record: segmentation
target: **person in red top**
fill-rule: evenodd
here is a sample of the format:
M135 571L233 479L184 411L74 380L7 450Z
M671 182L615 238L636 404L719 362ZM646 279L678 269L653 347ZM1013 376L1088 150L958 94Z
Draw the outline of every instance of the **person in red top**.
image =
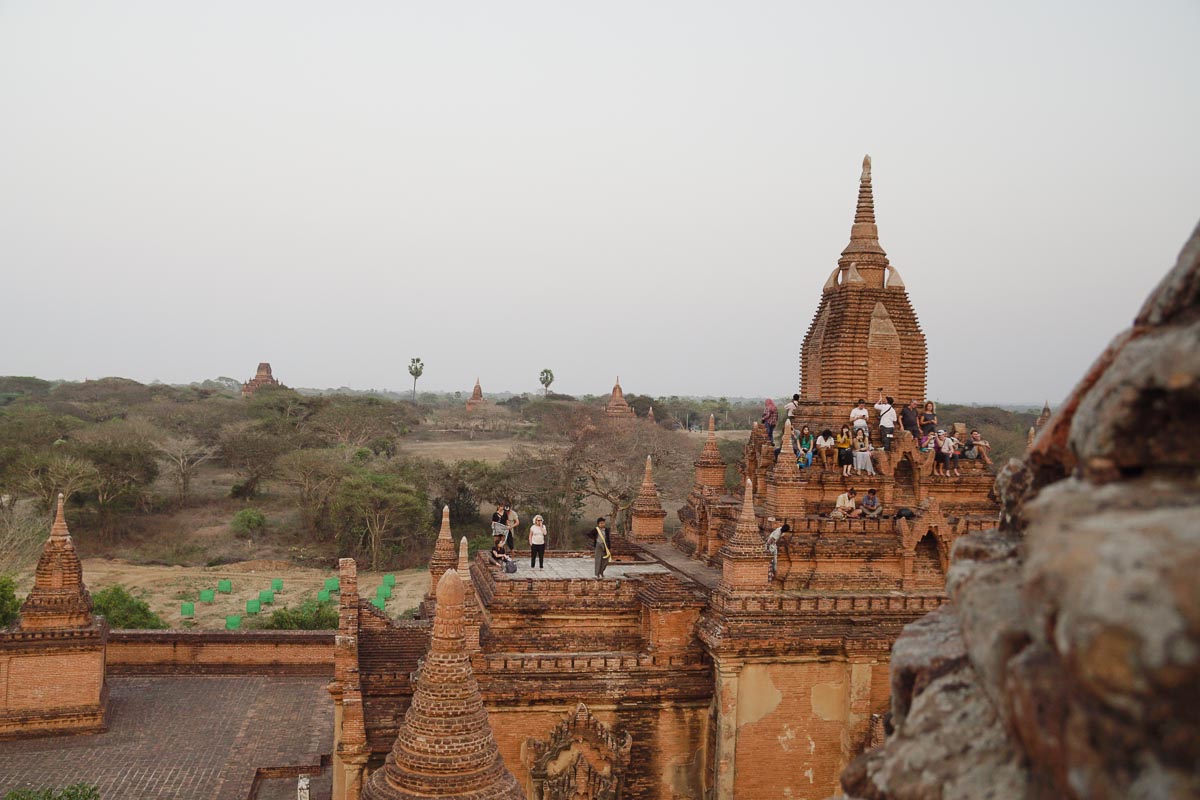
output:
M765 409L761 420L765 427L768 440L773 446L773 432L777 424L778 416L778 410L773 400L769 398L764 403Z

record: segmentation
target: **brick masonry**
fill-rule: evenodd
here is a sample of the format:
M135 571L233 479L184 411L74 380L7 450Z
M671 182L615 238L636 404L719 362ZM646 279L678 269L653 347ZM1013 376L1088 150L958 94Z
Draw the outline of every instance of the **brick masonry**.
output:
M321 753L330 753L333 727L332 706L321 678L225 677L110 677L109 732L90 736L64 736L0 742L0 795L18 787L59 787L80 781L98 785L105 800L247 800L258 770L319 770Z

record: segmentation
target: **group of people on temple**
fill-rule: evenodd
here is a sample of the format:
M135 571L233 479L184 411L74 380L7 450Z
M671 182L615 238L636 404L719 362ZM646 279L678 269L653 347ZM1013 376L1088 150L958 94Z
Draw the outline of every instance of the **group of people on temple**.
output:
M807 424L801 424L798 418L801 407L799 394L794 394L784 408L786 418L792 422L791 446L799 468L811 468L815 460L825 469L839 468L844 477L875 473L871 455L874 449L870 424L870 412L865 399L860 399L836 434L830 427L815 434ZM934 402L928 401L923 405L915 398L898 413L893 398L880 391L878 401L872 406L878 414L877 437L885 451L892 449L898 426L912 435L922 452L934 451L934 476L960 475L959 457L979 460L991 466L990 445L976 429L964 443L940 427ZM775 444L774 433L779 421L779 411L773 399L766 399L762 421L777 458L787 442Z
M492 517L493 544L490 553L492 563L500 567L507 573L516 573L518 569L515 559L511 555L515 549L516 532L521 524L517 511L504 501L499 501ZM605 570L612 559L610 536L605 517L600 517L588 535L593 549L595 578L602 578ZM544 569L545 554L548 541L548 531L543 517L539 514L534 516L527 535L530 552L530 569Z

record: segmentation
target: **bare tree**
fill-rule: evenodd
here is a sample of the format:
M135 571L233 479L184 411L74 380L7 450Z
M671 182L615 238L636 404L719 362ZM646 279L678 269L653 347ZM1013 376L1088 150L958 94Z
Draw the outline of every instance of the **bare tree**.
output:
M35 562L48 535L50 522L49 517L26 502L8 512L0 515L0 575L20 573Z
M217 446L204 444L194 437L185 435L162 435L154 439L154 446L176 485L180 504L185 503L189 494L191 482L200 465L214 457L218 451Z
M332 450L309 449L293 451L282 456L277 462L277 477L280 482L297 489L301 513L305 527L313 534L318 534L331 506L332 498L340 482L350 471L342 453Z
M21 462L18 468L20 476L18 485L22 491L35 497L39 509L46 512L53 507L54 500L60 492L68 500L76 493L93 488L97 482L98 476L95 466L87 459L61 452L47 455L30 456Z

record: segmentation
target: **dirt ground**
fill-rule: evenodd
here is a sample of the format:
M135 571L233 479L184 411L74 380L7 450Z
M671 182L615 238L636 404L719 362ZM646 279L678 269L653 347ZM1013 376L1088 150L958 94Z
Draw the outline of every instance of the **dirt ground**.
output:
M246 620L245 601L258 598L259 590L270 589L273 577L284 580L284 590L276 592L274 606L263 605L263 613L289 605L296 606L315 597L327 578L336 576L336 571L299 567L283 561L248 561L213 567L158 566L133 564L123 560L89 558L82 561L84 579L91 593L115 584L122 584L134 594L142 597L172 627L208 629L224 629L227 615L240 614ZM396 583L385 609L389 616L396 617L419 604L428 587L429 575L427 570L395 571ZM373 599L385 573L359 572L359 595ZM216 589L220 579L230 579L233 591L229 594L216 593L214 603L202 603L198 600L200 589ZM181 602L194 602L195 618L188 624L180 617ZM19 576L18 593L24 595L32 584L32 573Z
M456 438L440 440L420 441L403 441L400 449L403 454L437 459L447 462L453 462L461 460L476 460L496 464L500 463L519 442L515 439L482 439L468 440Z

